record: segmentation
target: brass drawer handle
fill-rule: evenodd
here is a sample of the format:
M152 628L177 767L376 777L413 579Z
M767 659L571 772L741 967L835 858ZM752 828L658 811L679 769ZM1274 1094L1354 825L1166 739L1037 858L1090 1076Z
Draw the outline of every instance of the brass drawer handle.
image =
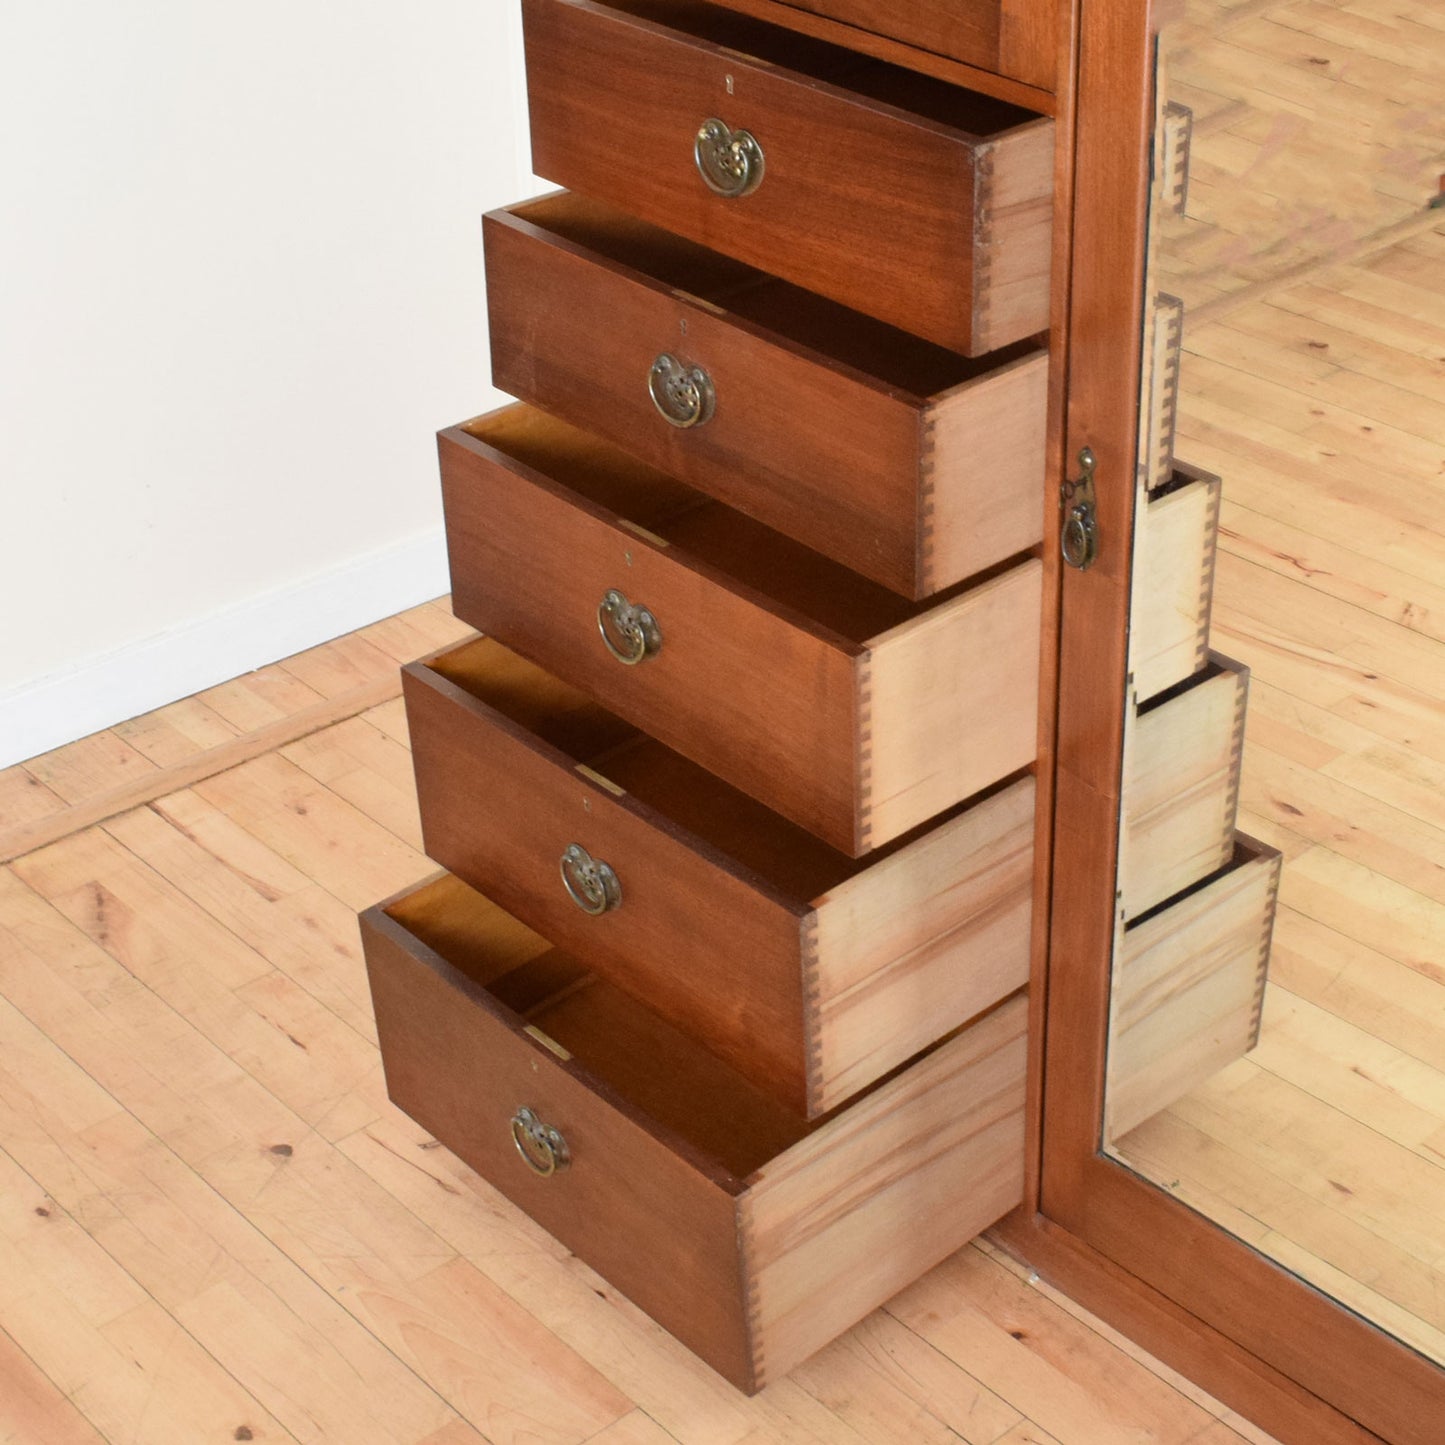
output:
M664 353L656 359L649 371L648 384L651 397L659 413L673 426L684 429L702 426L710 420L716 408L715 388L707 371L699 366L688 366L673 355Z
M521 1106L511 1119L511 1131L516 1148L528 1167L541 1177L551 1177L570 1163L570 1154L563 1136L554 1128L543 1123L531 1108Z
M662 634L656 619L646 607L632 604L621 590L609 589L598 608L598 628L605 645L614 657L625 665L634 666L655 655L662 647Z
M701 177L712 191L726 198L739 198L749 195L759 187L764 177L765 159L761 146L751 133L741 129L733 131L720 119L708 118L697 132L694 149L696 164Z
M561 877L568 894L579 909L592 916L600 916L621 906L622 896L620 881L615 872L606 862L594 859L580 844L568 845L562 856L560 866Z

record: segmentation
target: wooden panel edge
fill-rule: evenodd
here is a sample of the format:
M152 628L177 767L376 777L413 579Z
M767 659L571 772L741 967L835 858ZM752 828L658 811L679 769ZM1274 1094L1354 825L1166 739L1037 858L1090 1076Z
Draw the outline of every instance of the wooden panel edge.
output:
M1284 1440L1308 1441L1310 1445L1389 1445L1381 1439L1216 1330L1043 1215L1022 1208L988 1231L988 1238L1052 1286L1257 1425Z

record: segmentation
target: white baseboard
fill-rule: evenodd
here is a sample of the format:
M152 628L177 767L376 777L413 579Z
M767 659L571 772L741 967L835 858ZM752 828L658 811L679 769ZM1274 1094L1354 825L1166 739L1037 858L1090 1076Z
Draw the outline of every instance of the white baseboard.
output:
M64 672L38 678L0 696L0 768L17 763L291 655L446 593L448 572L443 532L438 528L391 547L82 662Z

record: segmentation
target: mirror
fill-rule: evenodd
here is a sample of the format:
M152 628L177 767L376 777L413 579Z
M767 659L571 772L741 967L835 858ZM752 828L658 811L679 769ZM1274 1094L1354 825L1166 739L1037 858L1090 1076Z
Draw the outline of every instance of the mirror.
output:
M1119 877L1103 1146L1110 1155L1419 1351L1445 1363L1445 208L1445 16L1436 0L1186 0L1161 27Z

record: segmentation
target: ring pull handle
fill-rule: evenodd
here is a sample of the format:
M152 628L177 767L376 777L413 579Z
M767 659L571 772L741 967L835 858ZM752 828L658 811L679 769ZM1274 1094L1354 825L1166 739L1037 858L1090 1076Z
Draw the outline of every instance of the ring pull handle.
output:
M603 861L594 859L580 844L573 843L568 846L561 857L560 871L566 892L579 909L591 916L600 916L621 906L622 896L620 881L611 866Z
M598 608L598 628L605 645L614 657L625 665L635 666L658 653L662 645L662 634L656 619L647 608L633 604L619 589L610 589L604 596Z
M564 1138L558 1130L543 1123L531 1108L525 1107L518 1108L511 1121L511 1133L518 1152L531 1170L542 1177L551 1177L570 1163L570 1154Z
M713 383L707 371L700 366L688 366L670 353L662 353L649 369L648 383L650 395L659 413L673 426L684 429L702 426L712 418L716 407L716 395Z
M733 132L721 119L709 118L700 127L695 140L694 153L698 170L703 180L713 192L726 198L742 198L754 192L762 183L765 170L765 157L761 146L751 133L742 129Z

